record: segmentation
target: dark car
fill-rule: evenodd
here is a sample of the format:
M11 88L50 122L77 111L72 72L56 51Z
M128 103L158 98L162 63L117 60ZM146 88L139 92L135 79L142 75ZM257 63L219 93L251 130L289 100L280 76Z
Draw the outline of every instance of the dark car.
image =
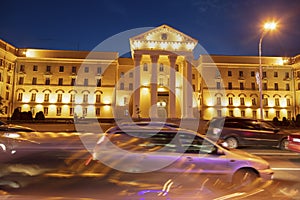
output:
M287 149L293 151L300 153L300 135L289 135L288 138L288 142Z
M283 131L268 122L255 119L236 117L223 117L219 118L215 118L208 122L206 131L206 135L211 138L224 140L227 144L229 148L237 148L243 146L267 146L271 147L275 146L283 150L287 148L287 140L289 133Z

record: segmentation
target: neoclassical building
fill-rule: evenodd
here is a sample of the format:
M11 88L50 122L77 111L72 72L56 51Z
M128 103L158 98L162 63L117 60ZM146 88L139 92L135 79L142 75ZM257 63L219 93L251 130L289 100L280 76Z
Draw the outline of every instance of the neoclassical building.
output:
M206 120L216 116L240 116L260 118L260 97L257 73L259 69L259 56L230 56L202 54L195 59L195 51L201 48L197 40L167 25L163 25L128 39L132 57L120 57L117 52L51 50L18 48L0 39L0 92L5 113L2 117L9 118L17 107L20 111L31 111L34 115L41 110L47 118L72 118L76 115L80 117L105 119L116 118L167 118L171 119L184 118L200 118ZM280 118L285 117L290 119L300 113L300 54L293 57L261 57L263 71L262 82L264 119L270 120L276 117Z

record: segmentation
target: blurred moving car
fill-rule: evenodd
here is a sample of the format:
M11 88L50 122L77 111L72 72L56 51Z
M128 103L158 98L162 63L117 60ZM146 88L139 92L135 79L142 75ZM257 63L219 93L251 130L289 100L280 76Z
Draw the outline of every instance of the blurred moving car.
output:
M287 148L287 140L289 133L282 131L278 128L267 122L254 119L238 117L223 117L219 118L215 118L208 122L206 132L207 137L215 139L219 139L224 140L228 144L228 148L237 148L243 146L267 146L271 147L275 146L283 150Z
M260 177L264 180L270 180L273 174L268 163L261 158L243 151L234 149L227 149L215 143L196 132L184 129L176 128L157 128L131 127L129 126L121 130L115 127L114 131L110 131L102 136L98 141L93 151L93 160L97 160L113 169L129 173L139 173L158 172L162 174L168 173L183 174L192 174L197 175L197 179L199 184L199 176L221 179L226 182L232 182L239 185L248 184Z
M123 122L106 130L106 133L114 132L118 130L122 130L123 128L134 127L138 128L139 127L150 128L154 127L159 128L179 128L179 125L178 125L174 123L167 122L153 121L140 121L136 122Z
M11 154L15 154L17 151L17 149L29 149L32 145L36 145L38 143L28 138L32 138L35 134L35 130L31 128L12 124L8 124L2 121L0 121L0 151L6 153Z
M289 134L288 139L287 149L293 151L300 153L300 135L290 135Z

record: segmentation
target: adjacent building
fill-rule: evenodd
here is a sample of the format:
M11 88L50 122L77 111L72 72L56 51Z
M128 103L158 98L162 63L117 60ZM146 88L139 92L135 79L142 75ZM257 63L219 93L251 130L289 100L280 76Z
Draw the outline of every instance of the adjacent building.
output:
M59 50L29 49L20 49L0 39L0 94L3 103L2 107L5 113L2 117L9 118L16 108L22 111L31 111L34 115L41 110L47 118L69 118L78 117L106 119L131 117L136 118L167 118L171 119L184 118L200 118L206 120L216 116L242 116L256 118L260 118L260 96L258 87L260 79L257 75L259 68L259 56L226 56L204 54L195 59L194 50L200 47L197 40L167 25L163 25L129 39L132 58L119 57L118 52L94 52ZM264 118L270 120L276 117L280 119L284 117L290 119L300 113L300 54L293 57L262 57L263 75L261 79L263 88L263 108Z

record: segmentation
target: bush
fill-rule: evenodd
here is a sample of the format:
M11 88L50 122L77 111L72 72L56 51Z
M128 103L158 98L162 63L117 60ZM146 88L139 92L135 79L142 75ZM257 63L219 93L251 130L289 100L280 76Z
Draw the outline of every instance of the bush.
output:
M45 117L43 112L42 111L38 111L40 112L37 112L35 116L35 120L45 120Z

